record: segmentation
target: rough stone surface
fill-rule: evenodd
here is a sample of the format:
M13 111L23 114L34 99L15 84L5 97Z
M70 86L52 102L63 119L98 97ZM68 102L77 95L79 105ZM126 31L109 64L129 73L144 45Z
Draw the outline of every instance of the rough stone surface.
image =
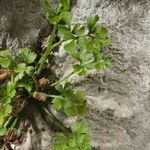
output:
M0 49L6 49L15 50L22 47L30 47L34 48L41 34L45 29L47 25L47 24L41 12L41 5L39 4L39 0L0 0Z
M86 91L88 96L89 112L88 118L93 139L92 146L97 150L150 150L150 85L150 41L149 43L150 35L150 0L78 0L73 9L73 22L82 22L84 23L87 16L97 14L101 17L101 23L109 29L109 32L112 39L112 45L104 51L111 55L116 61L113 68L89 74L85 79L70 79L77 82L77 87ZM0 27L0 46L3 48L10 48L14 49L23 46L32 46L33 43L37 42L37 38L40 31L43 27L43 20L37 18L40 8L34 0L30 1L14 0L1 0L0 3L1 18ZM70 68L72 60L64 55L60 51L57 55L57 61L60 62L56 74L60 76ZM37 140L32 137L36 137L28 131L27 134L31 137L32 141L28 139L29 143L23 145L32 144L32 148L39 150L46 150L44 141L42 138L39 145L35 144ZM48 144L50 139L44 134L40 136L44 136ZM19 149L26 150L30 148L25 146ZM9 1L9 5L5 4ZM17 16L24 16L18 18Z
M150 36L150 1L142 0L117 0L79 0L73 9L73 22L85 22L87 16L97 14L101 17L101 23L109 29L109 32L112 39L112 45L104 51L111 55L116 61L113 68L90 74L83 80L74 77L70 80L77 80L77 86L88 94L89 112L88 118L90 123L91 131L93 135L93 146L99 150L149 150L150 148L150 98L149 94L150 88L150 44L149 40ZM65 63L59 64L60 67L56 73L61 76L65 72L69 72L71 66L70 62L72 61L60 51L57 55L64 59Z

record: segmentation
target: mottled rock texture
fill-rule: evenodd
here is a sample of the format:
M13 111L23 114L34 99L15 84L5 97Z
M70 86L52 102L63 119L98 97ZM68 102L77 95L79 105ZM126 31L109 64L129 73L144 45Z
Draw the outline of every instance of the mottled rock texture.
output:
M74 79L77 83L77 87L86 91L88 96L89 110L88 118L93 139L92 145L97 150L150 150L150 72L150 1L148 0L77 0L72 9L73 15L73 22L85 22L87 16L97 14L101 17L101 23L109 29L109 32L112 39L112 45L103 51L112 56L116 61L113 68L89 74L85 79L79 80ZM43 18L40 12L41 8L38 2L34 0L0 0L0 48L4 48L15 49L19 47L26 46L31 47L37 44L39 38L39 34L42 29L46 27L46 23ZM29 143L23 144L20 150L29 150L23 145L31 144L35 150L45 150L50 148L45 146L44 140L48 146L49 140L49 136L45 136L46 133L27 132L27 135L31 137L32 141L28 138ZM56 58L61 64L57 65L56 74L61 76L69 67L71 60L60 52ZM40 135L46 138L42 139L35 144L37 141L35 137ZM42 120L39 114L40 121L37 121L38 128L41 128ZM33 118L39 119L34 114ZM46 126L46 130L49 131L49 130Z
M150 35L150 1L142 0L105 0L79 0L73 9L73 14L74 22L82 22L84 23L87 16L97 14L101 17L101 23L109 29L109 32L112 39L112 45L104 51L113 57L116 61L113 68L91 74L87 76L87 78L78 81L78 88L85 90L88 95L88 102L90 106L88 119L90 123L92 133L94 138L93 143L98 150L150 150L150 93L150 41L149 43ZM70 67L70 63L62 63L57 72L59 74L66 70ZM70 58L65 58L64 61L70 62Z
M21 47L30 47L34 48L42 33L43 35L45 31L47 26L47 23L44 18L42 13L41 12L41 6L39 2L39 0L0 0L0 49L4 49L8 48L12 50L15 50Z

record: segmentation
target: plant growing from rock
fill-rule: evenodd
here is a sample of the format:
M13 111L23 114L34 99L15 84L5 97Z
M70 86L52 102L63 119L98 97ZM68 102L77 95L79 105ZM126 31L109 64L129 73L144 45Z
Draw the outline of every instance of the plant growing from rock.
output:
M86 113L87 106L86 105L86 94L82 91L74 90L73 85L65 80L75 74L77 74L80 76L85 76L88 71L94 69L98 70L107 67L111 66L111 60L102 53L102 48L110 44L111 42L108 36L108 33L106 28L98 24L99 17L97 15L92 17L87 18L87 22L83 24L76 23L78 24L71 25L70 0L60 0L59 4L54 4L49 0L41 0L47 19L53 26L52 34L50 35L47 47L43 55L42 53L40 60L37 58L37 54L33 52L27 48L20 48L18 55L14 56L9 50L0 51L0 64L3 69L0 70L0 78L2 85L1 84L0 95L1 96L0 103L0 135L2 138L8 133L8 129L13 129L13 131L16 131L20 110L21 112L26 106L31 99L35 99L40 102L40 104L43 109L53 120L54 124L59 128L61 132L54 134L54 141L53 150L90 150L91 148L90 144L91 136L90 136L87 124L84 120ZM72 71L68 74L65 75L59 80L54 83L50 84L50 81L46 77L42 76L42 71L46 69L48 64L48 56L53 53L55 49L62 44L64 45L64 49L75 61ZM65 127L56 117L45 105L46 100L50 101L52 108L66 115L66 117L73 116L83 116L82 121L78 121L69 128ZM45 89L43 87L45 84L51 88L54 88L57 94L53 94L52 92ZM15 111L15 104L16 100L20 102L18 107ZM55 39L59 39L58 43ZM41 100L44 104L44 105L41 104Z

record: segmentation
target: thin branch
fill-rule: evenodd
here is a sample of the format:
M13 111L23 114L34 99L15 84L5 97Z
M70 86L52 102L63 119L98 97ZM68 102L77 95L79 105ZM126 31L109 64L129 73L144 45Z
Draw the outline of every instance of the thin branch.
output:
M37 73L38 74L40 74L43 69L44 64L48 56L53 49L52 50L52 45L54 40L56 36L57 26L57 24L56 24L53 29L51 37L49 41L48 46L44 54L39 61L39 67Z
M51 86L54 86L61 83L66 80L66 79L70 77L74 74L75 74L75 71L73 71L67 75L63 77L58 81L52 84Z
M61 129L66 136L69 136L71 134L71 130L69 128L65 127L63 123L58 119L56 118L54 114L45 107L43 108L46 113L51 117L55 125Z

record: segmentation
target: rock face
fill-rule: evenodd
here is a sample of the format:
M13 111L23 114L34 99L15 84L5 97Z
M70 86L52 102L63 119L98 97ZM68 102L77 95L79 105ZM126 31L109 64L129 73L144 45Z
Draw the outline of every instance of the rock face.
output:
M93 139L92 146L97 150L149 150L150 148L150 84L150 41L149 43L150 35L150 0L78 0L72 9L73 15L73 22L85 22L86 16L97 14L101 17L101 23L109 29L109 32L112 39L112 44L106 51L106 53L110 54L116 61L113 68L90 74L84 79L78 81L77 87L86 91L88 96L89 110L88 118ZM40 6L36 1L32 0L22 1L24 0L1 0L0 3L1 18L0 27L0 44L1 48L6 48L15 49L24 46L32 46L38 41L39 33L46 25L40 14ZM56 74L60 75L64 72L68 71L67 69L68 63L62 61L61 67L56 70ZM34 149L41 150L46 150L43 146L43 139L41 139L41 144L38 148L34 143ZM64 58L64 60L70 61L70 59L60 56L56 59ZM26 150L28 148L20 148Z
M0 0L0 49L4 49L8 48L12 50L15 50L22 47L30 47L34 48L34 47L37 43L38 39L39 39L41 34L47 25L47 24L41 12L41 6L39 2L39 0L25 0L27 1L19 0Z
M149 40L150 36L150 1L142 0L130 0L126 1L122 0L118 1L106 0L79 0L73 9L73 16L74 22L82 22L84 23L87 16L97 14L101 17L101 23L109 29L109 32L112 39L112 44L105 52L112 56L116 61L112 69L108 69L88 75L85 79L77 81L78 88L84 90L88 95L88 102L90 106L89 113L89 120L93 137L93 146L100 150L150 150L150 104L150 98L149 94L150 88L150 44ZM63 63L56 73L59 75L59 73L64 71L66 72L70 65L70 63ZM64 59L64 60L69 62L70 58Z

